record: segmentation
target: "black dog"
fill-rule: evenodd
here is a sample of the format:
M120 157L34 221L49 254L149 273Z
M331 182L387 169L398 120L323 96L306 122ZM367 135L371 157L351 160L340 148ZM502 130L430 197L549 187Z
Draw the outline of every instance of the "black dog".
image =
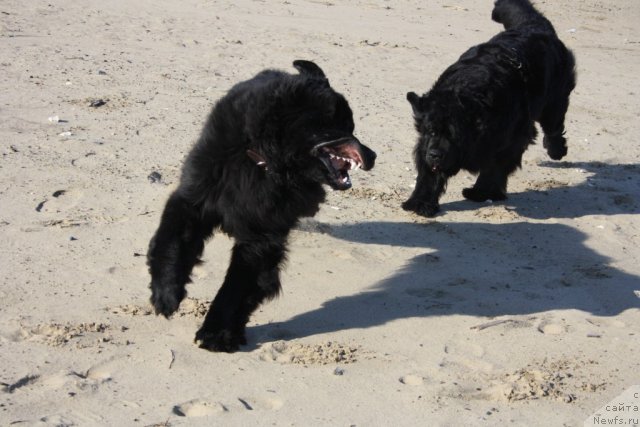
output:
M292 64L300 73L294 75L274 70L266 70L249 80L235 85L214 107L199 138L184 163L179 188L169 197L158 229L149 246L148 263L151 276L152 303L157 313L168 317L175 312L186 294L185 286L190 280L190 273L202 254L205 240L218 228L235 239L231 260L225 279L196 335L201 347L213 351L233 352L246 343L245 328L251 314L262 301L275 297L280 291L279 268L285 258L288 233L301 217L315 215L325 198L324 183L340 191L352 187L348 171L360 167L366 171L373 167L376 154L353 137L354 125L351 109L344 97L333 90L321 69L311 61L296 61Z
M429 92L420 97L412 91L406 95L412 106L419 138L414 153L418 175L415 188L410 198L402 204L403 209L427 216L434 216L439 210L439 199L445 190L448 178L464 169L479 175L473 187L464 189L463 196L471 201L505 200L508 176L520 166L523 153L536 137L535 121L539 122L544 133L544 146L552 159L558 160L568 153L564 136L564 119L569 103L569 96L575 85L575 58L558 38L551 23L526 0L497 0L492 13L492 19L504 25L505 30L485 43L471 48L442 74Z

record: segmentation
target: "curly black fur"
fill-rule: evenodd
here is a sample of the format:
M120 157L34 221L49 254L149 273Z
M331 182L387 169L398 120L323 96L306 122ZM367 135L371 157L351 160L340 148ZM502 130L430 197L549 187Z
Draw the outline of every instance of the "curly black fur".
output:
M322 70L314 62L294 61L299 75L266 69L250 80L237 84L214 107L199 138L187 158L183 168L179 187L170 197L163 212L160 225L149 245L148 262L151 279L151 301L157 313L168 317L176 311L186 294L185 285L189 282L192 268L200 259L206 239L218 228L235 239L230 264L224 280L195 338L207 350L233 352L246 343L245 328L251 314L260 303L276 296L280 289L279 269L285 258L288 233L301 217L314 215L325 198L324 183L342 191L351 186L348 169L359 166L368 171L374 164L376 154L353 137L354 126L351 109L344 97L333 90Z
M558 38L551 23L526 0L496 0L491 19L504 25L505 30L485 43L473 47L467 51L439 77L430 91L420 97L411 91L406 97L412 105L419 138L414 153L418 176L413 195L402 204L403 209L427 216L433 216L439 211L439 198L445 191L447 180L462 169L479 174L474 186L463 190L463 196L472 201L501 200L506 198L508 176L521 166L522 155L536 137L535 120L539 123L544 133L543 143L551 159L558 160L568 153L564 135L564 121L569 102L569 97L576 84L574 56Z

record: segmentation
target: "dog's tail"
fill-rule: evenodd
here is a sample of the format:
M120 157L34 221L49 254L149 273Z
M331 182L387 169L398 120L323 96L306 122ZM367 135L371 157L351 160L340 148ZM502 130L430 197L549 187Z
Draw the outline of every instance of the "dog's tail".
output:
M529 0L496 0L492 12L492 20L504 25L505 30L515 29L520 26L535 23L538 29L544 29L555 34L555 31L551 23L538 11L535 8Z

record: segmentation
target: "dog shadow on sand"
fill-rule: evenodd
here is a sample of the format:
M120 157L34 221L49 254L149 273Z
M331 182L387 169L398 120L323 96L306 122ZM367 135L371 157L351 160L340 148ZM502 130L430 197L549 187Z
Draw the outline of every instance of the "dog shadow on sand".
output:
M591 215L637 214L637 202L627 193L640 182L640 167L633 165L582 164L555 165L593 172L591 178L576 186L529 191L513 195L506 203L513 207L524 220L505 223L460 223L446 222L446 212L451 210L479 208L469 201L443 204L443 213L434 222L366 222L322 227L332 237L358 243L425 249L424 253L409 259L402 269L360 293L328 300L319 309L302 313L285 321L249 328L250 341L266 341L286 330L286 337L297 338L349 329L375 327L398 319L462 314L483 317L528 315L550 311L571 309L584 311L596 316L614 316L627 310L640 308L640 277L613 267L611 258L590 248L585 233L565 224L530 222L526 219L575 218ZM616 242L613 227L605 226L593 234L604 233L609 241ZM535 210L536 198L542 206ZM623 242L615 252L623 251Z
M532 188L519 193L509 193L506 201L496 203L516 212L523 217L532 219L577 218L589 215L608 215L640 213L639 203L640 185L640 165L632 164L610 164L599 162L557 162L546 161L539 163L538 167L561 171L561 176L532 184ZM442 204L442 214L446 215L447 212L473 210L478 209L482 205L464 200ZM523 179L517 176L524 173L518 170L512 179ZM570 182L582 181L575 185Z

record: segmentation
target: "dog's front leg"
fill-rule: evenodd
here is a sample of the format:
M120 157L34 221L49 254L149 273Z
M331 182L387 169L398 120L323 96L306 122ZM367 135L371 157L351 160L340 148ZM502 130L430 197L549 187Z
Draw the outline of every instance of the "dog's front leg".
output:
M260 303L277 295L280 289L279 268L281 263L285 256L286 246L286 237L271 238L270 240L248 241L236 242L232 252L231 262L222 286L212 303L203 323L195 338L201 347L211 351L232 352L238 350L239 346L246 343L245 328L250 316Z
M509 169L502 164L495 164L490 167L481 170L473 187L465 188L462 190L462 194L466 199L477 202L483 202L488 200L499 201L507 199L506 192L508 176L515 167Z
M440 173L432 172L424 162L420 159L417 163L418 175L416 182L415 188L410 198L402 204L402 208L408 211L412 211L420 215L428 217L434 217L440 208L439 203L439 199L445 190L447 178Z
M565 117L569 104L569 93L560 98L556 103L546 106L539 121L544 133L543 146L547 151L549 156L554 160L561 160L568 152L566 140L564 136L564 125Z
M147 262L152 279L150 287L152 291L151 302L155 309L156 313L168 317L178 309L180 303L186 294L185 285L190 282L190 273L203 251L205 239L211 235L213 229L218 223L212 218L203 219L196 208L186 200L176 191L169 199L166 205L162 216L160 225L150 243L147 255Z

